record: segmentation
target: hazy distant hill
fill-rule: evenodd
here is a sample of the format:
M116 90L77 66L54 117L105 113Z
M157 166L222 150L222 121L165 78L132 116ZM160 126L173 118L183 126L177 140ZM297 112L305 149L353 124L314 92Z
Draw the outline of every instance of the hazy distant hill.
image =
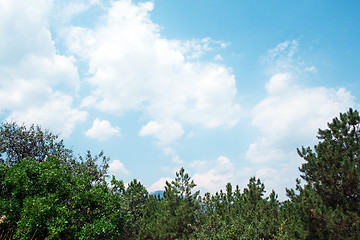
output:
M151 195L160 196L162 199L164 192L163 190L159 190L151 193L150 192Z

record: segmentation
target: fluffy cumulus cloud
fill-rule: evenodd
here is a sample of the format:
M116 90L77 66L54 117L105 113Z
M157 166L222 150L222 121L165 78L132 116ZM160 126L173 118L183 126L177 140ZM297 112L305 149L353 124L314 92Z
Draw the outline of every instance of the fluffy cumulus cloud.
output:
M236 101L237 90L235 84L235 79L228 67L214 63L205 63L198 60L205 51L209 51L213 46L224 47L224 43L214 41L208 38L198 40L186 41L171 40L161 37L160 28L150 20L149 14L153 7L153 2L147 2L135 4L128 0L113 1L101 23L94 29L79 27L72 27L67 30L68 46L71 52L88 63L90 76L88 81L92 87L92 93L83 102L83 106L92 107L117 115L121 115L130 110L141 111L150 121L140 130L140 136L152 135L162 143L167 143L178 139L183 134L182 125L188 123L202 126L208 128L233 126L238 122L240 109ZM175 134L165 133L165 128L169 128L168 132L175 129Z
M142 127L139 133L140 136L144 136L151 135L155 137L159 142L161 144L167 144L172 142L182 137L182 136L184 132L181 126L178 122L170 121L162 123L158 123L154 121L151 121Z
M289 186L298 175L297 168L302 163L296 152L296 148L313 144L316 144L316 136L318 128L326 128L326 123L336 116L341 112L347 111L349 107L354 106L354 98L349 91L343 88L336 89L321 87L305 87L298 84L301 74L301 66L295 61L293 55L297 53L298 45L297 41L289 41L284 43L279 44L275 49L269 50L268 56L264 58L270 66L269 71L272 75L266 85L268 95L255 106L252 112L253 117L252 124L259 130L260 135L256 142L252 143L247 151L246 156L247 160L254 164L257 174L263 176L269 183L269 188L279 188L279 186ZM311 71L316 74L315 66L305 67L305 71Z
M63 137L69 137L74 129L76 123L84 121L87 117L87 113L79 110L75 108L71 108L72 103L72 99L70 96L55 92L53 96L47 98L45 103L37 105L32 105L25 109L19 109L11 111L7 118L7 121L16 121L20 123L32 124L34 123L50 129Z
M129 173L129 172L125 167L123 163L119 160L114 160L110 163L109 164L109 175L113 175L118 177L122 175L128 175Z
M64 92L69 91L75 92L79 85L79 77L75 66L73 57L58 54L53 41L49 28L48 19L52 6L52 1L35 0L30 2L14 1L5 0L0 2L0 34L2 38L0 45L0 113L3 118L20 122L40 124L47 128L61 133L62 137L69 137L77 123L85 120L87 113L78 109L73 106L73 98Z
M110 122L106 120L101 120L97 118L93 121L92 127L85 132L85 135L89 137L90 138L97 139L101 141L103 141L113 136L119 136L120 134L120 128L118 127L112 127Z
M195 172L197 172L193 175L193 179L197 186L197 187L211 193L215 193L215 192L225 188L226 184L235 180L234 164L225 156L220 156L214 161L197 161L199 160L194 161L190 164L190 168Z
M288 157L288 151L290 146L294 151L298 147L307 142L314 142L315 137L318 128L326 128L326 123L341 112L345 111L350 107L354 105L354 98L349 91L343 88L336 89L321 87L302 87L297 84L299 77L299 72L293 69L299 69L292 58L299 44L295 41L280 43L275 49L269 51L269 58L274 62L275 70L266 85L268 96L261 101L254 107L252 124L260 130L261 135L255 143L251 144L246 157L253 162L268 162L274 160L284 159Z

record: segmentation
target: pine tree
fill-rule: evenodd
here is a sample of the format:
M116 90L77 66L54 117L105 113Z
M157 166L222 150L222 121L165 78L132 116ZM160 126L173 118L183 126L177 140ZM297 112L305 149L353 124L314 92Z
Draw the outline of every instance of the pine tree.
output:
M347 113L340 114L340 118L334 118L332 122L328 124L328 129L323 130L319 130L318 135L319 142L314 148L314 152L310 147L298 150L299 155L304 158L305 162L300 169L302 173L301 178L305 180L306 184L303 188L298 180L297 186L298 196L293 189L288 191L289 196L297 206L298 212L301 216L304 223L304 229L308 230L307 238L322 239L360 239L360 119L359 112L355 110L350 109Z

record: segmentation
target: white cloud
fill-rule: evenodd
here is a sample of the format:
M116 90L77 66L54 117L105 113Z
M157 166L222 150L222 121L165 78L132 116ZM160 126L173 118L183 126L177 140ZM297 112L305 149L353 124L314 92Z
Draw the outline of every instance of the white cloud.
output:
M304 71L306 72L317 73L317 70L315 66L311 66L309 67L305 67Z
M42 127L50 129L62 137L69 137L74 129L76 124L79 122L85 121L87 117L87 112L81 111L71 107L72 103L72 98L69 96L61 94L62 93L55 92L52 97L47 98L47 102L39 105L29 106L25 109L14 110L8 115L7 120L10 121L16 121L20 123L33 124L33 123L41 125ZM22 99L22 92L16 98Z
M37 79L41 79L43 84L50 86L54 88L56 87L67 88L66 90L71 91L77 90L79 86L80 82L78 74L77 69L74 65L75 60L72 56L68 57L61 55L56 54L54 50L51 54L51 56L43 57L32 54L24 56L17 68L16 72L12 68L12 75L15 77L23 77L30 81Z
M290 73L279 73L272 76L266 86L267 91L272 94L278 92L286 90L284 91L286 91L292 81L292 77Z
M314 138L318 128L322 128L326 127L326 123L341 112L345 111L350 107L354 105L354 97L346 90L342 88L337 89L331 89L322 87L308 88L290 87L283 90L284 92L274 95L270 95L259 103L254 109L254 113L253 124L260 129L262 133L268 136L272 136L276 139L288 138L295 139L305 139L310 137Z
M278 63L282 63L287 62L288 64L292 63L293 57L296 53L298 50L299 43L295 40L290 40L292 41L286 41L278 44L275 48L269 49L266 56L261 58L262 61L265 61L271 64ZM273 65L273 67L275 66L277 65Z
M195 160L187 164L189 171L185 171L194 173L191 175L193 180L197 186L196 186L195 190L201 190L201 193L209 192L214 194L215 192L225 188L226 184L229 182L235 181L236 174L235 170L234 165L228 158L224 156L220 156L215 160ZM163 190L165 185L166 181L170 182L175 179L169 178L165 178L163 177L151 185L148 189L149 192L153 192L159 190ZM167 148L163 150L169 154L176 154L172 148ZM175 169L168 169L172 174L180 169L179 168Z
M162 123L158 123L154 121L149 121L146 125L142 127L139 133L140 136L146 136L150 135L154 136L158 140L160 144L167 144L172 142L181 138L184 132L181 126L178 122L170 121Z
M298 46L298 42L290 41L278 45L274 50L269 50L270 59L274 60L274 66L278 65L278 59L287 59L288 62L287 67L285 72L274 72L266 86L268 96L261 101L254 107L252 124L258 128L262 135L255 143L251 144L247 154L247 159L253 162L264 162L273 161L286 158L289 150L294 151L303 144L313 143L317 133L317 128L326 128L326 123L339 114L339 112L347 111L348 108L354 105L354 98L351 93L343 88L336 89L321 87L300 87L296 83L298 73L291 70L297 68L296 63L291 60ZM274 70L279 70L276 66Z
M2 37L0 45L0 53L1 51L0 60L1 66L9 66L20 62L23 57L31 53L41 56L48 56L48 53L53 50L53 43L49 39L50 33L46 25L47 21L47 17L52 5L51 1L37 0L26 2L14 0L5 0L0 2L0 32Z
M234 179L234 166L232 162L227 158L223 156L219 156L216 161L194 161L189 165L195 173L192 178L197 185L198 188L203 189L211 193L215 193L215 192L225 188L226 184Z
M223 59L221 55L219 54L217 54L214 58L214 60L219 61L223 61Z
M286 160L287 155L286 154L283 149L282 149L278 146L274 146L274 142L272 138L270 137L259 137L255 143L250 144L249 148L246 153L246 159L250 160L253 163L264 163L274 161Z
M341 112L347 111L349 107L354 105L354 98L349 91L343 88L308 87L296 85L303 74L299 69L303 69L301 60L296 54L299 44L295 41L288 41L279 45L274 49L269 51L268 56L264 57L269 65L271 76L266 86L268 95L255 106L252 111L252 124L259 130L260 134L257 140L250 145L246 153L246 159L252 163L252 167L256 174L263 178L268 189L274 188L279 191L282 198L284 198L284 188L291 186L295 183L295 178L299 176L298 169L303 160L297 154L296 149L302 146L310 146L317 143L316 135L319 128L323 129L327 127L326 123L330 121ZM315 72L316 67L310 66L307 72ZM297 61L294 61L296 55Z
M93 121L92 127L85 132L85 135L91 138L97 139L101 141L103 141L113 136L120 135L120 129L117 127L112 127L109 121L105 120L101 120L97 118Z
M129 175L129 171L125 168L124 164L119 160L113 160L112 163L109 163L109 174L112 175L118 176L121 175Z
M49 28L48 17L51 11L52 5L52 1L37 0L29 2L15 1L1 1L0 6L0 35L2 38L0 45L0 113L4 118L21 122L40 124L53 131L60 132L62 137L69 137L77 123L85 120L87 113L79 110L73 106L73 98L67 94L71 92L75 94L79 86L79 77L75 66L73 57L58 54L53 41Z
M76 21L82 18L86 18L87 11L92 11L91 7L97 7L97 11L98 10L103 8L106 1L100 0L53 0L53 6L51 14L53 23L57 24L60 29L65 25L68 24L76 17ZM89 25L89 19L86 19ZM76 23L79 24L79 22Z
M299 43L295 40L291 40L293 41L286 41L278 44L275 48L271 49L269 49L266 55L260 58L260 62L265 63L269 65L269 69L268 70L270 74L274 75L278 73L289 71L295 72L298 71L296 62L294 65L294 56L298 51Z
M169 122L176 122L181 125L188 123L211 128L223 126L228 127L234 126L238 122L240 111L240 107L236 100L237 91L234 77L231 73L230 69L215 63L201 62L198 58L206 51L211 50L213 45L225 46L223 43L214 41L209 38L185 41L171 40L161 37L160 28L150 20L149 13L153 8L153 3L149 2L134 4L130 1L113 1L103 22L94 29L75 27L68 29L68 48L80 58L85 59L88 63L91 76L88 80L93 88L92 95L84 99L83 106L89 107L93 106L103 111L119 115L131 110L142 111L151 121L141 131L142 135L153 135L163 143L178 139L181 131L173 136L166 135L154 129L159 123L163 127L174 127L174 124L163 124Z
M164 147L163 150L165 154L172 157L172 162L176 164L177 164L177 169L181 168L185 163L183 160L181 160L179 156L173 148L169 147Z

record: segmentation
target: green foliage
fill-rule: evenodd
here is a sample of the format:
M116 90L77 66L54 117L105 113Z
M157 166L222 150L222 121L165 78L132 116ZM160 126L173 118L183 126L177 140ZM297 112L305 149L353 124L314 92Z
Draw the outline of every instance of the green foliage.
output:
M137 239L167 239L167 223L166 214L165 214L167 210L163 200L153 195L149 195L147 201L143 210L143 216L140 220L140 224L139 234Z
M336 118L328 125L329 129L323 130L319 130L319 134L318 138L322 140L315 148L315 153L309 148L299 150L299 155L307 161L299 170L305 175L300 176L308 183L312 185L317 193L321 195L325 204L334 208L341 205L343 209L352 211L360 208L360 185L359 181L360 173L359 159L360 155L360 120L359 113L350 109L348 113L340 114L340 119Z
M198 217L199 203L196 201L199 194L199 190L192 194L192 190L196 185L189 175L185 171L183 167L176 174L175 180L170 183L166 182L165 190L164 195L164 203L166 207L166 218L168 222L168 226L167 230L169 234L168 239L172 239L183 238L192 234L196 228Z
M74 159L72 150L66 148L63 143L63 140L58 140L58 136L51 133L47 130L43 131L40 126L31 125L30 127L26 127L24 124L20 126L13 122L11 123L5 122L0 125L0 159L1 161L11 165L25 158L31 158L37 161L43 161L48 156L56 156L60 159L70 161Z
M252 177L249 181L248 187L241 193L238 185L233 193L231 183L226 184L226 194L222 191L212 196L208 193L202 198L202 211L204 214L202 217L202 223L196 234L197 239L272 239L279 235L279 221L278 216L280 204L274 191L267 197L263 197L265 192L263 183L258 179Z
M187 239L192 236L198 224L198 217L200 207L196 197L199 195L199 191L192 193L192 190L196 185L189 175L188 175L182 167L178 173L177 171L175 180L170 183L166 182L165 190L163 199L160 199L153 196L150 197L145 207L144 214L145 219L143 219L139 237L141 239Z
M127 188L123 193L124 209L128 217L127 217L124 228L124 231L122 235L122 239L137 239L140 231L140 222L144 214L145 205L148 199L148 192L146 188L139 182L135 179L130 182Z
M107 172L108 171L110 158L109 158L105 156L103 151L100 152L99 155L92 156L92 155L89 149L84 157L80 156L78 161L74 162L71 167L73 171L77 173L88 172L88 175L91 176L92 180L95 184L105 184L106 182L106 177L108 177ZM96 163L100 161L102 162L100 166Z
M328 129L324 130L319 130L319 136L320 142L315 146L314 151L308 147L298 150L299 154L306 161L299 170L303 173L301 176L306 182L303 188L300 184L300 180L297 181L297 188L298 194L293 190L288 190L288 194L292 202L293 213L295 213L302 218L302 235L308 239L360 239L360 142L360 119L358 111L354 111L350 108L347 113L340 114L340 118L334 118L332 122L328 124Z
M6 222L0 225L0 229L16 229L15 238L20 239L29 239L33 238L42 239L46 238L49 239L115 239L119 236L123 226L124 214L122 211L121 200L118 196L111 194L110 189L105 185L94 185L91 176L88 171L76 175L69 169L56 157L48 157L46 161L38 162L35 160L26 158L10 166L1 163L2 186L5 192L0 199L0 212L7 217Z

